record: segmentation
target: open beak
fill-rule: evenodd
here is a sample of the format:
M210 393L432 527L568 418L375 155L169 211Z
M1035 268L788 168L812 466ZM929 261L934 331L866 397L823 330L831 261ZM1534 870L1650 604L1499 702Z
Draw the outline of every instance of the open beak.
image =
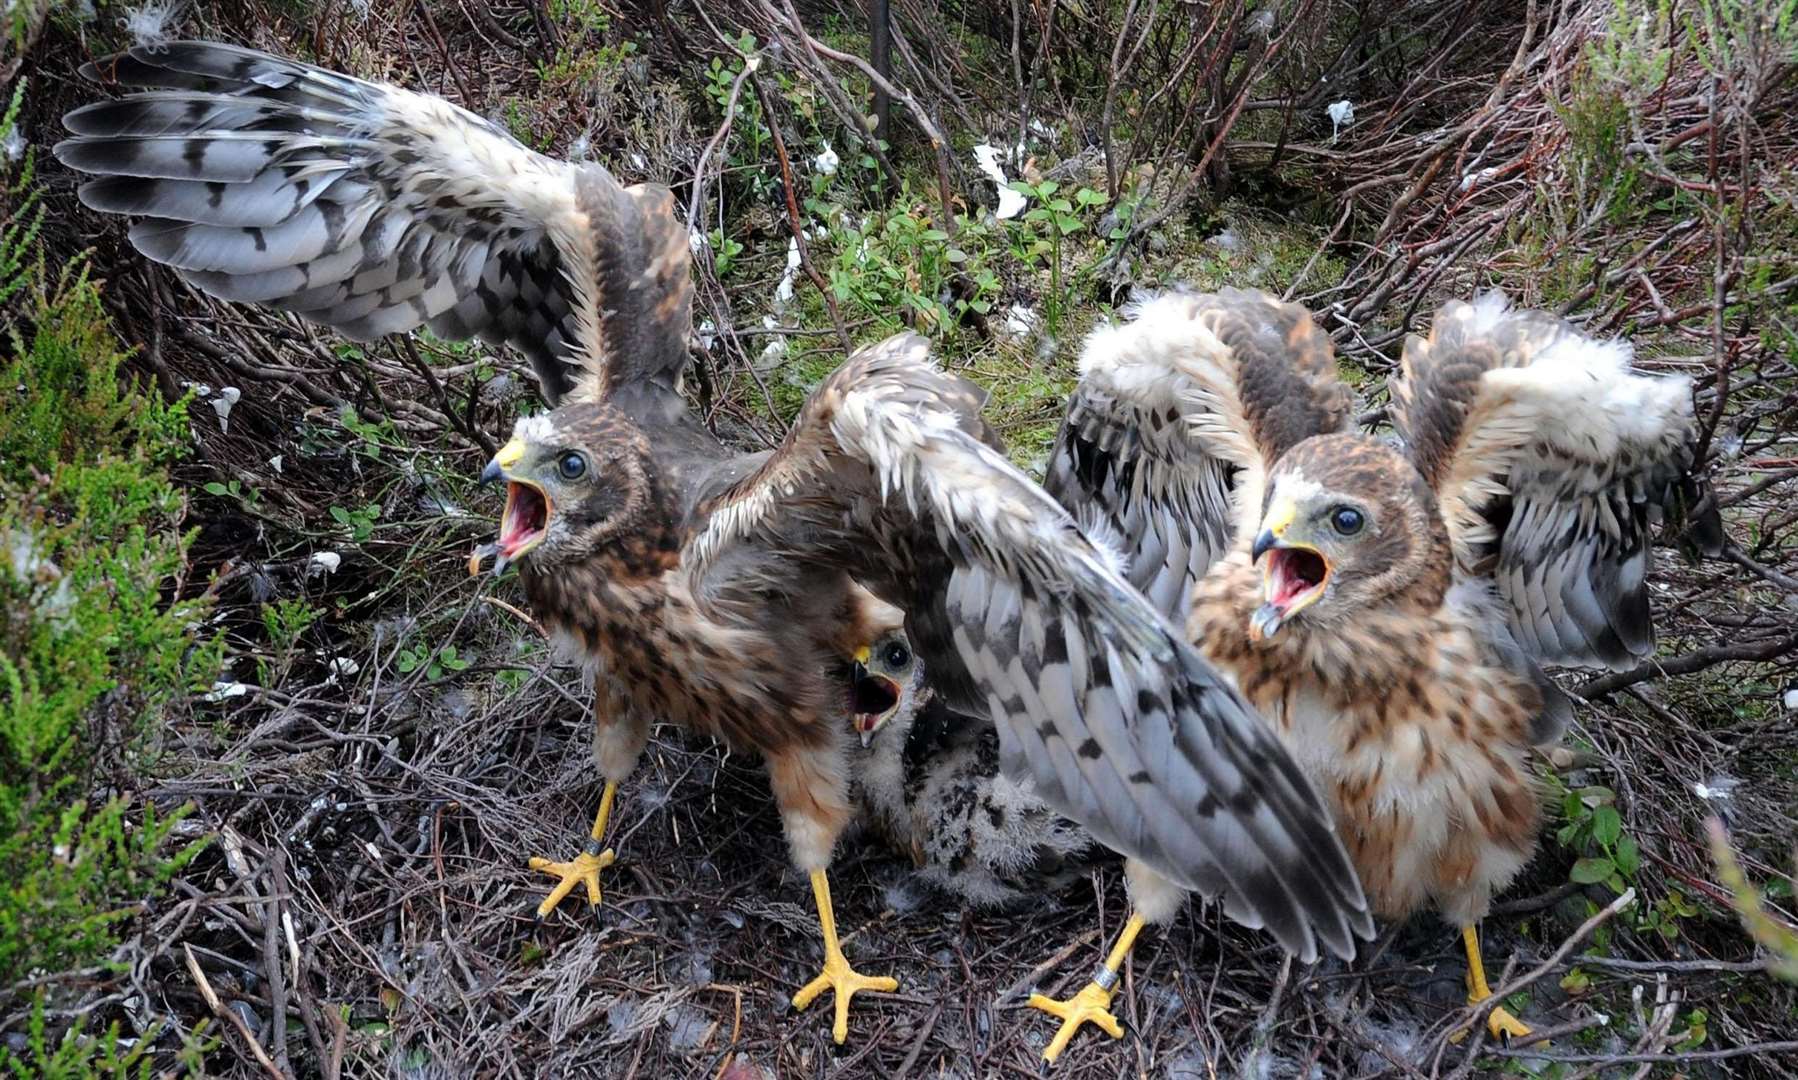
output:
M871 673L865 665L867 650L860 651L851 666L853 723L864 748L869 746L875 733L896 711L900 702L902 688L896 681L885 675Z
M1272 506L1251 548L1252 561L1260 562L1266 557L1263 569L1264 601L1250 618L1251 639L1260 640L1273 637L1292 616L1320 599L1326 588L1332 569L1326 557L1314 546L1289 539L1287 534L1296 515L1296 508L1288 502Z
M534 481L513 475L511 470L523 459L526 449L522 440L514 438L498 451L481 473L481 483L490 483L504 479L507 484L507 497L497 540L480 546L469 556L470 575L478 575L483 561L490 556L496 556L493 572L497 575L537 546L545 539L553 506L546 491Z

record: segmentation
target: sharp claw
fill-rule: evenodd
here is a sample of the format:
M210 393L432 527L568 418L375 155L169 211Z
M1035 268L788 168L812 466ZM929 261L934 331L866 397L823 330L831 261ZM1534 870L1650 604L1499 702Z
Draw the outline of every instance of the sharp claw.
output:
M1094 983L1090 983L1073 997L1064 1001L1050 998L1039 993L1033 994L1028 1001L1028 1005L1062 1019L1063 1023L1044 1052L1044 1060L1054 1062L1066 1048L1081 1026L1093 1022L1113 1038L1122 1038L1123 1026L1108 1009L1113 993Z
M827 989L833 990L835 1007L832 1034L834 1042L840 1045L846 1041L848 1026L848 1013L851 1000L856 993L863 991L891 993L898 989L898 981L891 977L863 975L853 970L842 956L827 956L823 971L797 992L792 999L792 1007L802 1012Z
M533 857L528 861L529 868L560 879L550 893L537 907L537 919L544 919L579 885L584 885L591 904L596 907L601 903L603 894L599 882L599 872L615 863L615 853L609 848L595 856L582 851L572 862L559 863L540 857Z

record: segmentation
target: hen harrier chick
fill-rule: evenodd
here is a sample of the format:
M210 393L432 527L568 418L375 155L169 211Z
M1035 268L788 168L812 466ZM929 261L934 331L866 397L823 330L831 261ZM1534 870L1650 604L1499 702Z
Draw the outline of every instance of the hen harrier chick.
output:
M799 1008L834 989L836 1041L845 1039L850 994L896 984L853 972L839 949L825 868L849 814L845 696L830 672L872 637L863 587L907 611L907 629L948 703L996 722L1014 770L1097 837L1187 887L1229 890L1244 917L1266 925L1286 947L1309 954L1318 940L1342 953L1370 929L1360 888L1321 801L1254 713L1117 574L1062 510L996 451L976 388L935 368L923 339L902 335L856 353L811 395L781 446L771 453L733 454L718 443L680 397L691 311L687 238L663 187L620 187L601 166L555 161L526 149L493 124L439 99L227 45L176 43L131 51L85 68L88 77L152 89L71 112L59 160L102 177L80 190L89 207L143 217L130 230L136 248L211 294L279 307L361 339L418 328L517 344L531 356L554 411L522 419L486 470L509 490L497 547L501 565L515 561L532 608L596 676L594 755L606 783L588 847L569 863L532 862L561 879L541 913L581 883L597 903L604 833L617 785L631 773L655 720L714 735L765 758L795 864L810 876L824 940L824 971L794 997Z
M925 669L901 630L882 636L855 665L854 726L861 739L862 751L851 754L853 790L875 832L900 854L912 858L924 883L981 907L1003 907L1058 891L1110 856L1083 828L1056 812L1036 794L1033 783L1002 772L999 733L993 722L950 708L926 681Z
M1473 1002L1489 997L1475 931L1492 898L1523 866L1534 848L1540 811L1527 757L1561 732L1571 708L1538 663L1629 666L1653 650L1646 585L1650 529L1665 505L1697 493L1690 475L1693 429L1689 380L1632 374L1627 344L1591 341L1550 315L1510 309L1499 293L1443 307L1428 339L1410 338L1391 395L1400 448L1354 432L1352 393L1337 378L1331 344L1303 309L1258 293L1227 290L1218 295L1169 294L1140 305L1130 323L1095 330L1084 348L1081 379L1051 461L1048 488L1076 515L1096 514L1125 540L1131 581L1170 617L1187 616L1189 636L1266 717L1328 800L1377 914L1397 918L1430 904L1463 932ZM1118 955L1142 925L1172 918L1181 894L1135 861L1127 865L1138 907ZM1039 1002L1078 1023L1108 1005L1110 995L1090 985L1074 1003ZM1495 1008L1492 1031L1523 1036L1530 1029Z

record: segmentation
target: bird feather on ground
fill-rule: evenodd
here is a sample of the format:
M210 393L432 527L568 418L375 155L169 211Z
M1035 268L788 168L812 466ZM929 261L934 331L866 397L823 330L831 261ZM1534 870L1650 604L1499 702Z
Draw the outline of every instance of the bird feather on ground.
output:
M598 904L599 874L615 856L602 845L615 795L660 720L713 736L764 758L795 864L810 876L824 940L824 971L793 998L800 1008L832 989L837 1042L846 1038L849 995L896 984L854 973L840 951L825 869L850 815L848 697L840 666L875 637L869 594L896 606L944 704L995 723L1008 771L1107 845L1187 888L1225 895L1226 910L1307 958L1322 946L1345 956L1372 930L1360 886L1320 798L1245 700L1121 577L1062 507L1008 463L981 414L982 393L934 365L924 339L904 334L857 351L812 394L777 450L744 454L724 448L681 396L692 308L688 236L659 185L620 186L602 166L544 158L489 122L439 99L224 44L177 42L96 61L84 74L137 92L71 112L58 160L98 177L80 190L90 208L140 217L130 234L138 250L214 296L277 307L362 340L413 329L514 344L531 358L552 411L522 419L486 471L509 492L496 545L496 567L513 564L536 616L594 676L594 759L605 782L589 842L570 862L532 861L559 881L539 915L579 886Z
M1050 463L1048 488L1075 514L1097 513L1123 541L1130 579L1171 617L1186 618L1189 637L1269 721L1332 806L1377 914L1397 918L1431 905L1464 933L1473 1001L1488 997L1474 926L1533 853L1540 816L1531 753L1560 735L1572 710L1541 664L1631 665L1653 651L1646 592L1651 530L1666 514L1704 503L1691 471L1694 434L1689 380L1632 373L1627 343L1592 341L1555 316L1512 309L1499 293L1441 308L1428 338L1410 338L1392 394L1398 445L1354 432L1353 394L1337 377L1330 341L1302 308L1256 292L1225 290L1215 295L1172 293L1137 304L1126 321L1096 330L1086 343L1078 387ZM1173 918L1179 895L1149 866L1126 864L1139 914L1150 923ZM1096 983L1082 1008L1040 999L1070 1023L1109 1019ZM1494 1033L1522 1036L1530 1029L1495 1008ZM1700 539L1720 535L1714 509L1693 524ZM1138 923L1106 966L1114 972Z

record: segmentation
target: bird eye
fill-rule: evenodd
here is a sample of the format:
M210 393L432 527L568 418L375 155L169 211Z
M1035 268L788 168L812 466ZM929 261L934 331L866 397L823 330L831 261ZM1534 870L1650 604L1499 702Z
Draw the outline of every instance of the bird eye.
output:
M911 653L905 644L898 642L893 642L886 647L883 658L890 669L897 669L903 667L911 661Z
M582 453L571 451L562 455L558 461L558 471L563 479L571 481L580 479L587 472L587 461Z
M1337 533L1343 536L1351 536L1361 531L1364 525L1364 518L1361 512L1350 507L1338 507L1333 511L1331 519L1332 526Z

